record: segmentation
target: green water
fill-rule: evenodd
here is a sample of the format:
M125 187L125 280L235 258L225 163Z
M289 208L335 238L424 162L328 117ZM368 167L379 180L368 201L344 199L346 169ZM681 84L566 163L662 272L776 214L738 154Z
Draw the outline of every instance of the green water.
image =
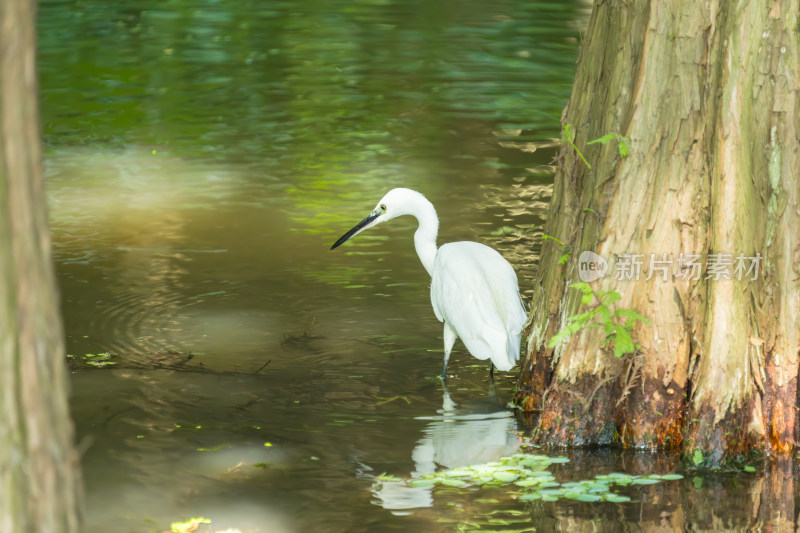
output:
M527 428L505 406L512 393L516 375L502 372L491 388L486 369L458 346L451 359L449 395L435 378L441 367L441 327L430 308L427 276L413 251L413 221L401 219L361 235L334 252L327 248L367 213L387 190L398 185L421 190L436 205L441 220L440 241L475 240L497 247L517 269L524 298L530 299L542 226L547 211L560 115L570 90L586 8L582 3L369 1L118 1L42 0L39 11L39 57L46 170L55 253L72 367L72 408L83 456L88 532L163 532L171 521L205 515L216 529L273 532L341 532L499 530L734 530L795 515L791 478L770 493L770 480L759 475L689 476L685 481L626 489L634 504L521 503L501 488L483 492L408 487L375 479L382 473L405 477L439 468L486 461L516 451ZM574 462L553 467L557 479L578 479L616 470L634 473L675 470L676 458L637 452L594 451L570 454Z

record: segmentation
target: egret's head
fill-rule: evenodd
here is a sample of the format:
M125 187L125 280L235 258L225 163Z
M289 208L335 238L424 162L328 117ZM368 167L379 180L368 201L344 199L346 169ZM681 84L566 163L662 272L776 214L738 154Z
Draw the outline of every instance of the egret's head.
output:
M369 228L377 225L383 222L402 215L412 214L409 210L409 206L412 205L414 195L419 196L423 195L409 189L397 188L388 192L378 203L371 213L360 222L341 237L332 245L331 249L334 249L356 235Z

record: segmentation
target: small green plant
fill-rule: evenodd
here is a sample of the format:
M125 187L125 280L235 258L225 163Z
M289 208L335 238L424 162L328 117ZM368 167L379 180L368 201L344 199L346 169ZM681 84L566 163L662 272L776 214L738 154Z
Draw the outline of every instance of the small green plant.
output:
M587 145L598 143L605 145L607 143L613 140L618 140L618 152L620 157L624 158L628 156L629 152L630 139L617 133L610 133L588 142Z
M618 152L620 157L625 159L629 154L630 138L629 138L617 133L610 133L588 142L587 145L598 143L605 145L609 142L614 140L618 141ZM571 124L565 124L561 141L569 144L575 151L588 168L592 168L582 153L574 143L571 131Z
M571 247L555 237L546 234L541 237L545 240L553 240L561 245L561 249L562 255L559 259L558 264L561 265L565 264L569 258L571 254Z
M626 354L634 352L642 347L633 341L632 332L635 323L639 321L649 325L650 321L632 309L624 308L612 309L610 305L621 299L620 294L614 290L595 292L589 284L584 282L571 283L570 288L581 291L582 295L581 300L583 304L588 305L597 300L596 305L587 312L567 317L567 325L550 338L549 347L554 348L565 339L583 329L603 327L607 336L601 345L613 344L615 357L620 358Z
M699 466L705 459L704 455L700 449L695 449L692 455L692 461L695 466Z
M565 124L563 132L561 142L565 142L572 146L573 148L589 169L591 169L591 166L577 147L574 143L572 139L572 135L570 131L571 124Z

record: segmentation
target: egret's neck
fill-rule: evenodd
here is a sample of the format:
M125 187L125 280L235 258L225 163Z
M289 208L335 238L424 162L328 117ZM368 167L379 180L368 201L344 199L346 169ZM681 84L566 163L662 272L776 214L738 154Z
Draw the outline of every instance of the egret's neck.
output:
M437 249L436 243L439 223L434 207L424 196L420 195L411 214L417 218L419 226L414 235L415 248L420 259L427 272L432 276Z

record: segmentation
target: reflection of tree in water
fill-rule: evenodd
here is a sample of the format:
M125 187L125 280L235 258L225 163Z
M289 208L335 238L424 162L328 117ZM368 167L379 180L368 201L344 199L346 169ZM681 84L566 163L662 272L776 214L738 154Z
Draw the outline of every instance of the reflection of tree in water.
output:
M571 500L525 504L516 501L509 495L481 503L478 499L489 496L485 491L463 491L451 494L446 500L460 502L455 508L437 504L434 510L434 499L431 487L407 487L404 482L388 481L374 481L372 488L377 504L397 514L408 514L411 509L418 509L417 518L440 522L445 516L447 521L468 523L477 528L486 517L501 517L504 511L530 511L530 522L524 525L538 531L591 531L597 533L615 533L624 529L624 524L636 524L636 531L681 532L797 531L800 525L795 492L799 476L792 459L767 460L763 472L743 475L741 471L715 472L701 471L685 474L685 479L677 482L621 487L618 491L631 497L633 502L620 504L575 502ZM670 472L680 469L680 456L676 454L606 448L597 450L573 450L570 454L571 463L558 466L557 481L562 482L590 479L596 475L616 471L639 475ZM417 475L427 472L427 468L438 463L435 438L440 422L435 422L427 428L414 453ZM467 455L473 451L469 440L475 436L468 429L459 441L449 441L447 447L452 450L460 446L468 448ZM490 523L486 529L494 530Z
M775 531L796 531L799 524L796 512L795 489L798 473L793 471L792 460L771 460L766 463L764 474L743 475L739 472L694 472L680 482L662 483L657 485L628 487L623 490L635 500L631 503L598 505L579 503L534 505L531 524L539 531L592 531L598 533L620 532L623 523L637 524L639 531L677 532L690 531L706 532ZM623 470L632 474L646 474L676 468L680 461L678 454L656 454L649 452L621 452L609 449L605 452L583 450L571 459L582 477L590 477L602 471Z
M484 463L516 452L520 446L520 440L514 432L516 421L512 414L498 402L493 384L490 389L490 397L480 403L461 408L452 400L445 385L443 392L443 404L437 415L419 419L430 420L412 453L415 468L410 476L415 477L434 472L440 468L450 468ZM397 481L374 481L372 489L373 494L377 499L377 503L386 509L398 510L429 507L433 506L432 487L412 487Z

